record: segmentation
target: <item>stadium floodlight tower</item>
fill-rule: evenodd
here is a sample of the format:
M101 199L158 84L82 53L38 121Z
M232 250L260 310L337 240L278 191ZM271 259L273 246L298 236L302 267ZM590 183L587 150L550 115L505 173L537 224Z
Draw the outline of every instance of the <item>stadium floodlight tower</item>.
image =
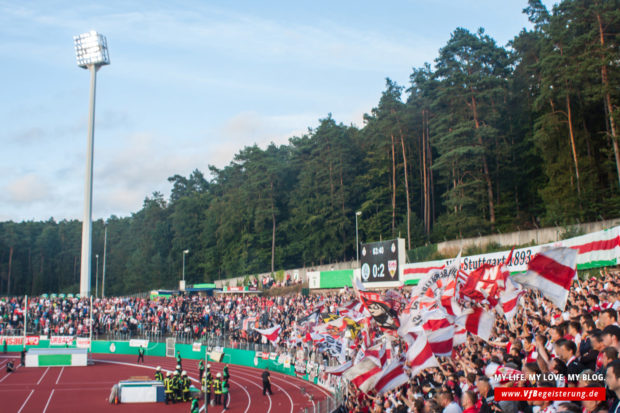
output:
M85 297L90 294L91 278L92 230L92 197L94 130L95 108L96 74L100 67L110 64L106 38L94 30L74 37L74 43L77 63L79 67L90 70L91 77L90 82L90 93L89 116L86 162L86 170L84 202L84 214L82 236L81 263L80 296Z

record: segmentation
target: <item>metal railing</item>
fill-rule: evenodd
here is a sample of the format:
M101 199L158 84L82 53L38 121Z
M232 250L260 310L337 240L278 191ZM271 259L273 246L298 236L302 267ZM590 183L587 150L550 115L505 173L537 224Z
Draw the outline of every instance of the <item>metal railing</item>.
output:
M340 411L345 412L345 410L341 410L341 406L343 408L345 403L344 396L343 392L341 391L341 387L337 387L335 391L331 394L333 395L322 400L318 400L314 401L311 396L307 394L302 387L302 394L306 395L313 403L313 407L307 408L309 407L304 408L303 413L335 413Z

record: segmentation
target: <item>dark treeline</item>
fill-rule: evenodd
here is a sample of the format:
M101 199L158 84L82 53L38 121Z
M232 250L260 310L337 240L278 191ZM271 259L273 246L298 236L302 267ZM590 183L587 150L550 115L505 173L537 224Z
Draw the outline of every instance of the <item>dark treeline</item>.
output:
M432 64L414 69L406 87L389 80L376 108L366 115L363 129L341 124L329 115L305 135L291 138L287 146L244 147L224 169L209 167L207 177L197 169L188 177L176 175L169 178L172 188L169 200L157 192L145 199L142 209L129 217L108 219L106 294L120 294L176 285L181 276L183 250L191 250L186 257L186 280L193 282L355 259L355 212L359 210L360 241L372 241L402 236L410 248L446 239L613 217L620 214L620 157L618 148L620 83L619 61L620 0L564 0L549 12L539 0L531 0L525 9L534 29L522 31L504 48L482 30L474 33L458 27ZM78 291L81 223L77 221L49 222L0 223L0 294ZM101 273L104 222L94 223L93 256L98 253Z

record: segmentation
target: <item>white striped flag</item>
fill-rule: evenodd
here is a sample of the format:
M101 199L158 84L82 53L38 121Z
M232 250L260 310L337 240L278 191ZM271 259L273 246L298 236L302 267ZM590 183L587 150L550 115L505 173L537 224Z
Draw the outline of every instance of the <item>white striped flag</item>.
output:
M516 314L518 309L521 296L524 295L526 291L520 288L520 286L514 282L511 278L508 278L506 282L506 289L500 293L500 298L498 306L501 311L504 315L507 320L510 321L513 319Z
M464 285L467 281L469 274L468 274L464 271L461 269L459 269L457 277L457 282L458 286L460 286Z
M455 333L455 325L446 318L438 318L436 319L428 319L423 325L424 330L429 344L433 352L437 356L444 356L448 357L452 355L453 344L453 340Z
M365 310L363 304L359 301L355 300L342 306L338 308L338 313L342 316L347 316L353 319L354 321L359 322L365 315L363 314Z
M379 344L366 351L364 357L350 368L343 373L343 377L347 379L358 387L362 392L367 393L373 389L376 382L382 373L383 367L387 360L386 358L385 345Z
M453 341L453 347L456 347L460 345L465 343L467 340L467 330L462 326L457 325L455 328L455 333Z
M330 374L336 376L340 376L346 371L350 368L351 368L353 364L351 360L346 363L330 367L324 370L328 374Z
M478 336L485 341L489 340L495 321L495 316L493 312L487 311L481 307L475 307L473 311L456 319L457 325L461 326L471 333Z
M513 275L512 279L526 288L537 289L547 298L563 311L564 311L570 288L573 280L576 274L576 265L577 251L570 248L555 248L539 253L533 258L528 265L528 271L524 274Z
M265 336L268 340L274 344L278 343L280 339L279 334L281 330L281 329L280 325L276 325L268 329L256 329L254 330L258 332L263 336Z
M427 368L434 367L439 365L435 356L425 336L424 331L421 334L417 335L413 333L409 333L403 337L409 347L406 354L407 363L412 369L412 376L416 375L421 371Z
M409 380L409 377L405 371L403 363L400 359L395 359L383 370L381 375L375 384L375 389L378 394L383 394L405 383Z

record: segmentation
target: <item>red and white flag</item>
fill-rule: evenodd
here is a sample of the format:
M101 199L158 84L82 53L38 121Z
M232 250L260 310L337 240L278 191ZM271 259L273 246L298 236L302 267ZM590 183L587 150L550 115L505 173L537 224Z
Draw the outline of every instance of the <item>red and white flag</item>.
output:
M351 318L358 323L361 319L365 317L363 304L359 301L355 300L354 301L347 303L343 306L339 307L338 311L341 316L346 316Z
M385 349L385 345L376 345L366 351L364 357L343 373L343 377L347 379L358 387L362 392L367 393L373 389L376 382L380 377L383 370L383 366L387 361Z
M375 384L375 389L378 394L385 393L407 382L409 377L404 369L404 365L402 361L398 359L394 359L382 372L380 377Z
M528 271L523 274L512 275L512 279L526 288L537 289L547 298L563 311L565 308L568 295L572 282L576 274L576 265L577 251L573 249L563 247L548 250L540 253L533 257L528 266Z
M466 272L461 269L459 269L457 276L457 282L458 286L462 286L466 283L469 276Z
M439 365L435 356L423 332L421 334L417 335L413 333L408 333L404 338L408 346L408 349L406 354L407 364L412 368L412 376L416 375L421 371L427 368L434 367Z
M346 363L327 368L325 371L328 375L329 374L337 376L340 376L347 370L352 367L353 363L350 361L346 362Z
M520 286L514 282L510 277L506 283L506 289L500 293L500 298L498 306L501 310L507 320L510 321L513 319L516 314L518 309L521 296L525 294L526 291L520 288Z
M489 363L485 368L484 372L487 377L500 383L505 383L513 381L519 381L519 377L523 377L523 371L518 370L494 363Z
M406 307L404 312L418 314L425 309L433 309L439 304L442 296L454 296L458 285L456 281L460 270L460 251L458 256L446 267L432 269L421 279L416 287L412 292L410 300Z
M458 324L455 328L455 333L453 341L453 347L456 347L467 342L467 331L464 326L459 326Z
M443 356L448 357L452 355L453 343L455 332L455 326L451 321L446 318L440 318L436 319L429 319L423 324L423 328L426 334L426 337L433 352L436 356Z
M268 329L255 329L255 331L259 332L262 336L266 337L268 340L274 344L278 343L280 339L279 334L281 330L281 329L280 325L275 325L275 326Z
M473 311L456 319L456 324L465 328L469 332L478 336L487 342L489 338L495 322L495 316L493 312L487 311L481 307L475 307Z

